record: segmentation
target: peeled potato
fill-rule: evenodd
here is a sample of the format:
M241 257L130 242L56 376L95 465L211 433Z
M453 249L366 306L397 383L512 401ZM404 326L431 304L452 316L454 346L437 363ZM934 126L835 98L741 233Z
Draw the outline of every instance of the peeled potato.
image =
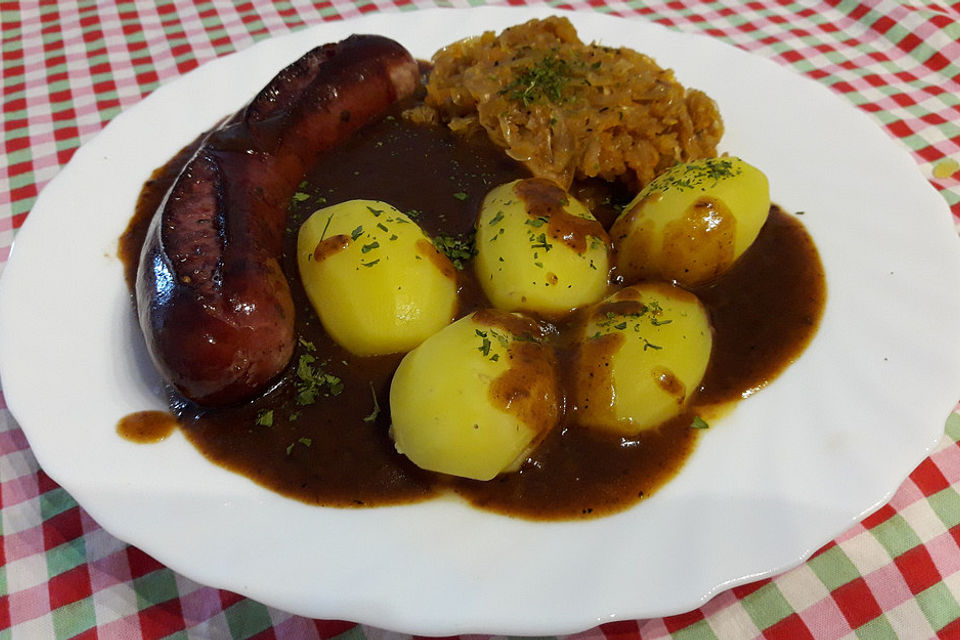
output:
M457 298L454 266L434 246L415 222L389 204L368 200L353 200L315 211L301 226L298 237L298 264L304 288L325 329L338 344L355 354L365 356L408 351L453 320L456 310Z
M657 426L679 414L699 387L710 357L712 342L712 332L706 310L694 295L676 286L660 283L647 283L626 288L592 308L581 340L575 374L574 412L578 415L577 422L585 426L629 436Z
M627 207L611 228L617 271L629 283L645 280L665 280L687 285L701 284L725 272L755 240L768 215L770 204L768 181L762 172L738 158L712 158L675 166L648 184Z
M561 314L601 299L607 290L609 261L609 239L604 229L581 203L550 181L539 179L524 179L505 184L494 189L486 196L476 226L476 251L475 266L478 279L485 293L495 307L508 310L534 311L549 315Z
M488 480L519 465L559 419L558 378L552 349L544 344L543 330L536 322L521 315L497 310L487 310L473 313L444 328L405 356L395 373L390 390L391 430L397 450L423 469L479 480Z

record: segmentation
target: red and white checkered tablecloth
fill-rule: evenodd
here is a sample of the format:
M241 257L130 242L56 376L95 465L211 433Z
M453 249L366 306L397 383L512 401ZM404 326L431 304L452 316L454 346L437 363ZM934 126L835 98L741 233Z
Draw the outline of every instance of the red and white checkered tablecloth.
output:
M155 3L0 0L2 34L3 154L0 158L0 270L40 190L110 119L160 85L213 58L307 25L379 12L482 4L482 0L244 1L159 0ZM39 468L22 431L7 409L0 395L0 639L89 638L270 638L391 637L398 634L347 622L311 620L291 615L234 594L196 584L105 532ZM887 505L818 551L808 562L781 575L722 592L698 610L668 618L611 623L577 635L585 640L605 638L786 638L960 638L960 413L949 417L940 447L911 474ZM697 1L588 0L548 3L555 8L608 13L715 37L796 70L825 85L871 115L882 128L905 147L960 220L960 5L939 0L791 1Z

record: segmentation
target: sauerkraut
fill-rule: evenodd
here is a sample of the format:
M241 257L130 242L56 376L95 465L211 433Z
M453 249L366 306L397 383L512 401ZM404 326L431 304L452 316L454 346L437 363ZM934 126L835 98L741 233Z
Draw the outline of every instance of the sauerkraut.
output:
M583 43L568 19L554 16L505 29L498 37L493 31L452 44L435 53L425 101L452 130L467 132L481 127L510 156L526 165L534 175L550 179L567 189L574 179L597 178L609 181L620 180L637 189L676 163L714 156L724 128L715 102L701 91L680 86L671 70L663 69L650 57L632 50Z

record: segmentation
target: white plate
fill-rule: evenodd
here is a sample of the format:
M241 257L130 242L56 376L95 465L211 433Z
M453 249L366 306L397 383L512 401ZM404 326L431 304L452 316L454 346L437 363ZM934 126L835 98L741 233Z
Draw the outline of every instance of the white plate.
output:
M115 248L145 178L195 135L241 105L277 70L313 45L358 32L389 34L423 57L456 38L546 15L544 10L486 8L458 16L447 10L384 14L305 30L212 62L161 88L118 118L84 148L43 192L19 234L2 282L0 353L5 397L45 471L68 490L103 527L195 581L232 590L297 614L358 621L399 631L427 634L469 633L554 634L579 630L612 620L665 615L695 608L720 590L789 568L882 503L936 443L960 389L960 246L945 203L920 175L908 154L865 116L821 87L772 63L703 37L680 35L650 24L584 13L570 15L584 39L639 48L675 70L682 83L703 89L718 100L728 130L723 147L767 170L775 200L789 210L801 211L827 266L828 304L819 333L803 357L775 382L714 424L680 475L651 499L620 515L586 522L539 524L480 512L453 500L366 510L317 509L278 496L205 461L179 434L158 445L133 445L116 436L115 425L125 413L163 406L161 388L141 348Z

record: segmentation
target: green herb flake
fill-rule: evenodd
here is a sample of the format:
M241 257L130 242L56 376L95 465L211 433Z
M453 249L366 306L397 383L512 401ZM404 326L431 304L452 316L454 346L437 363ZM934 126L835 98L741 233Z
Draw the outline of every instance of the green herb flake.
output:
M458 200L462 201L466 200L469 196L467 193L463 192L457 192L453 194L453 197L457 199Z
M368 244L362 245L361 252L365 254L372 250L380 247L378 240L373 242Z
M298 377L296 403L301 406L313 404L321 396L337 396L343 391L343 384L340 378L324 371L321 364L316 364L316 358L312 355L306 353L300 355L296 373Z
M721 181L739 175L743 170L734 167L732 161L727 158L709 158L699 162L678 166L668 171L647 185L646 190L664 192L674 189L681 191L698 189L702 191L714 187Z
M524 222L527 225L537 228L541 227L549 221L546 216L537 216L539 217L528 219Z
M481 337L482 342L480 347L478 347L478 351L485 357L489 356L492 343L488 337L487 333L477 329L475 332L477 336Z
M355 241L356 240L363 234L363 226L361 225L357 227L351 232L351 239Z
M690 426L695 429L709 429L709 424L703 419L699 415L694 417Z
M256 424L267 427L272 427L274 419L274 413L273 409L268 409L266 410L260 410L257 415Z
M475 246L475 236L472 234L463 234L458 236L440 235L433 238L433 243L435 247L449 259L458 270L463 270L466 262L473 258L476 253Z
M548 252L553 246L546 238L546 233L541 233L533 239L536 241L531 244L531 248L538 249L536 248L541 248Z
M551 54L546 56L532 66L516 69L512 81L499 91L499 95L505 95L509 100L521 103L525 107L539 100L544 100L558 104L564 102L567 98L565 89L573 78L571 65L566 61Z
M370 382L370 387L373 403L373 409L370 414L369 414L362 419L366 423L371 423L375 422L380 412L380 408L375 390L372 382Z
M331 214L327 219L325 225L323 229L320 238L321 243L326 236L326 234L333 216ZM313 254L310 254L311 259Z

